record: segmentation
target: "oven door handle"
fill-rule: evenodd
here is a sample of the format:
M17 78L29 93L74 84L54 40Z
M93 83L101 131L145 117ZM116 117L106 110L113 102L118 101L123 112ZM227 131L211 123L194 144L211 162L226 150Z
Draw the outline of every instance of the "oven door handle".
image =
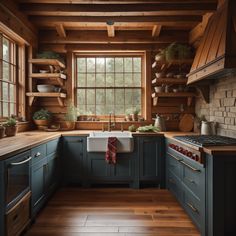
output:
M15 166L23 164L28 162L32 159L31 155L30 157L20 162L16 162L10 163L10 166Z

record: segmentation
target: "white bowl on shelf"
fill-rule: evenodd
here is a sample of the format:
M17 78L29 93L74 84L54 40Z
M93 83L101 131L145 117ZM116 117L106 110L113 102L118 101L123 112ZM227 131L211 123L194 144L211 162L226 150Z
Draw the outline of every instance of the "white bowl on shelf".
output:
M44 93L48 93L56 91L55 90L55 86L54 85L42 84L41 85L37 85L37 88L38 92Z

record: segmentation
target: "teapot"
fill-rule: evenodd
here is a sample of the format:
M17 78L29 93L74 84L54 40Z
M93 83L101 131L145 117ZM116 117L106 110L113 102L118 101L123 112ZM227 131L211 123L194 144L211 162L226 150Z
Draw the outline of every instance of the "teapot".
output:
M201 135L216 135L216 122L212 122L202 121L201 124Z
M157 114L156 113L156 118L153 118L153 120L155 120L154 126L158 128L159 128L160 131L166 131L165 119Z

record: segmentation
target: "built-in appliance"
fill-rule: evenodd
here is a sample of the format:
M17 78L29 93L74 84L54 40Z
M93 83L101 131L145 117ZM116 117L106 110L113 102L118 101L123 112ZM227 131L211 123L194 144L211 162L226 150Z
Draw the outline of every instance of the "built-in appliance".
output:
M204 156L203 147L212 146L225 146L236 145L236 139L228 137L223 136L211 135L187 135L183 136L175 136L173 140L168 144L170 148L183 155L193 160L202 164L204 164Z
M8 159L5 163L5 172L6 190L5 188L6 196L5 194L6 209L7 211L13 207L18 201L30 191L30 160L33 158L30 156L30 152L24 152L12 158Z

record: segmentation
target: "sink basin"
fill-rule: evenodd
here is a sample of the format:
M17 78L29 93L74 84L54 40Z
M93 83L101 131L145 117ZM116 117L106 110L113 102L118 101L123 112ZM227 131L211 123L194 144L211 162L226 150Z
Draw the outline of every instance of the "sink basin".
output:
M115 137L118 139L117 142L117 152L120 153L124 153L133 152L133 140L132 133L130 132L112 131L114 132L104 132L98 131L96 132L91 132L87 138L87 151L90 152L106 152L107 150L108 137Z

